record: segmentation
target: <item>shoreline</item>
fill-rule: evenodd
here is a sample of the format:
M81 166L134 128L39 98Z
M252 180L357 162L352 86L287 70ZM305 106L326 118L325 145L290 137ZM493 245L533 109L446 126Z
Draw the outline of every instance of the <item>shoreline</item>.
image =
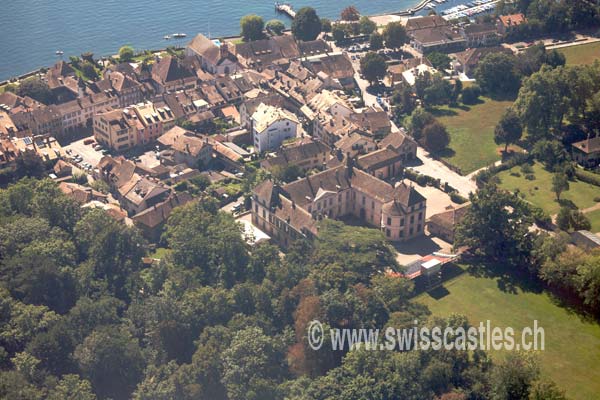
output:
M420 0L416 5L403 11L393 12L378 13L366 15L368 17L397 16L408 17L412 16L416 13L421 11L429 4L436 0ZM43 66L29 72L13 76L0 81L0 87L23 80L38 74L43 70L51 67L51 65ZM185 46L180 47L174 46L168 46L163 48L154 50L152 49L146 49L142 51L149 51L153 53L166 51L168 47L174 47L178 49L184 48ZM238 34L236 35L224 36L218 37L224 39L236 39L242 37ZM103 55L98 58L99 60L115 56L114 55ZM68 62L68 56L67 59L62 61Z

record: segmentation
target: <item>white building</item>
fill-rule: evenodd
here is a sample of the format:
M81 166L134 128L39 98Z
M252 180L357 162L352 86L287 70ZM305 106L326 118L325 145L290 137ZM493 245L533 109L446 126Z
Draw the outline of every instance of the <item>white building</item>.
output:
M299 121L295 115L283 109L264 104L260 104L252 116L252 121L253 141L257 152L261 152L278 149L285 140L296 137Z

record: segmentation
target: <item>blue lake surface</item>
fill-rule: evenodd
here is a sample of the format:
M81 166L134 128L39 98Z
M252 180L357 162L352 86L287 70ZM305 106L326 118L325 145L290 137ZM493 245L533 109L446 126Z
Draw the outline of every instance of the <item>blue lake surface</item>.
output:
M85 51L92 51L96 56L116 54L122 44L132 45L136 50L164 48L168 45L184 44L199 32L215 37L239 34L239 21L242 16L253 13L261 16L267 21L274 18L280 19L289 26L290 19L274 11L274 0L240 0L218 1L184 0L77 0L3 0L0 9L0 81L45 66L51 66L58 58L54 52L63 50L65 60L70 55L78 55ZM354 4L361 13L369 15L404 10L416 4L419 0L354 0L347 2L316 0L290 0L291 4L297 9L303 6L313 6L320 16L334 19L339 18L340 11L349 4ZM186 33L188 38L166 41L163 36L177 32ZM443 9L467 0L450 0L437 8Z

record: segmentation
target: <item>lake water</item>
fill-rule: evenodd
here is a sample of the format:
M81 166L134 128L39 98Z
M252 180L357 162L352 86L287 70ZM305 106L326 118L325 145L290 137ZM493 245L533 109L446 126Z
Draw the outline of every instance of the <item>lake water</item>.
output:
M289 18L275 12L273 0L240 0L218 1L183 0L149 0L143 1L119 0L4 0L0 10L0 80L28 72L54 63L58 58L54 53L58 50L63 50L65 60L70 55L78 55L85 51L93 51L97 56L115 54L122 44L132 45L136 50L163 48L170 44L184 44L194 35L200 32L214 37L239 34L239 21L242 16L252 13L260 15L267 21L273 18L280 19L289 25ZM338 18L341 10L349 4L354 4L362 14L374 14L400 11L415 5L419 0L352 0L348 3L322 0L290 0L291 4L297 9L303 6L313 6L321 17ZM187 39L166 41L162 37L177 32L187 33ZM437 9L446 8L461 2L461 0L450 0Z

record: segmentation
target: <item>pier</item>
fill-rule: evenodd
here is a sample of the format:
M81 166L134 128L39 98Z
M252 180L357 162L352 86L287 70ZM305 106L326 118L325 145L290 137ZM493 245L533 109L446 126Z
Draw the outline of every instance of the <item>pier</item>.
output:
M294 19L296 15L296 11L293 9L292 5L284 3L275 3L275 10L279 12L287 15L291 18Z
M429 3L433 2L433 0L421 0L417 5L404 11L396 13L392 13L400 16L410 16L420 11L426 7Z

